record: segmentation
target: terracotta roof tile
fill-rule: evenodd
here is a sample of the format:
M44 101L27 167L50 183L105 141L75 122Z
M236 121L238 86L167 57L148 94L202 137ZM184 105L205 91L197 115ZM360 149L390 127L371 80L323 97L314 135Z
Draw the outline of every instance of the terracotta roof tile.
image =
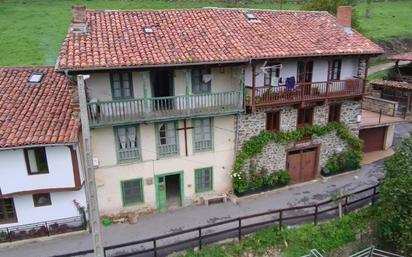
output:
M350 33L346 32L343 27L337 24L335 17L326 12L273 11L265 10L251 10L260 22L249 22L244 14L244 10L232 9L202 8L204 9L137 11L107 11L87 10L87 18L88 32L84 33L69 32L60 51L58 63L58 69L67 69L71 70L80 69L134 67L153 65L162 65L185 64L205 62L227 62L246 61L250 59L304 56L357 54L375 54L384 52L381 48L354 30ZM143 28L152 28L154 33L145 33Z
M0 148L13 147L27 145L47 144L70 143L78 141L77 135L80 125L79 114L77 104L73 99L72 95L76 94L76 87L70 83L66 77L62 74L56 73L52 67L38 67L34 68L0 68ZM35 72L40 72L44 74L43 78L40 83L28 83L29 76Z
M369 83L372 85L378 87L382 87L400 89L412 91L412 83L410 83L403 81L382 80L381 80L374 80Z
M391 56L390 57L389 55L388 60L401 61L412 61L412 52L407 52L405 53L398 54Z

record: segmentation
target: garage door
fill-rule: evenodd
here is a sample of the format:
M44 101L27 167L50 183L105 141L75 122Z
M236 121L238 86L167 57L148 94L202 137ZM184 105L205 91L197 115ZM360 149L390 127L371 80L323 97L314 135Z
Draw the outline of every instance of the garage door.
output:
M369 152L374 151L383 150L384 146L384 141L385 137L386 127L379 127L377 128L372 128L360 130L359 137L361 139L364 141L363 151L365 152Z
M291 175L292 183L298 183L308 181L314 179L316 175L317 161L317 148L308 148L306 149L296 150L288 152L287 165L287 169L290 175Z

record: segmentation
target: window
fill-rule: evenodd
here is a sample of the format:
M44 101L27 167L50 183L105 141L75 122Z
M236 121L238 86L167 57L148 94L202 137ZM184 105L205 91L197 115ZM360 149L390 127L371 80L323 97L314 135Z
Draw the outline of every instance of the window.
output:
M36 73L32 73L29 78L28 81L28 82L33 83L37 83L41 82L41 81L43 77L43 73L39 73L35 72Z
M15 210L13 198L6 198L4 199L0 199L0 224L10 223L14 223L17 222L17 216Z
M334 59L336 60L329 61L328 78L328 80L340 80L341 66L341 60L339 59Z
M116 142L117 156L119 161L128 160L133 160L140 159L141 155L140 156L140 151L138 131L138 125L132 125L129 126L114 127Z
M193 120L194 134L194 151L201 151L208 150L213 148L212 132L212 128L211 124L212 124L210 117L205 119L197 119Z
M160 157L174 155L178 153L177 132L176 127L176 123L174 122L169 122L167 123L161 123L157 124L158 144L158 152Z
M121 185L122 195L123 205L126 206L132 204L141 203L144 201L143 194L143 188L142 179L132 179L134 180L121 181Z
M195 171L195 192L197 193L211 191L213 188L213 170L212 166L207 168L197 169Z
M279 131L280 127L280 112L278 111L274 112L270 112L266 113L266 130L269 131Z
M203 69L192 69L191 73L192 79L192 93L195 94L210 93L211 91L211 82L212 78L211 71L208 67Z
M328 122L332 123L333 122L340 122L340 118L341 104L334 104L329 106L329 111Z
M128 72L118 72L114 73L111 73L111 78L112 98L115 99L128 99L133 98L132 81L132 74Z
M298 72L298 78L297 82L310 82L312 81L313 65L313 61L299 61L298 64L298 69L297 74Z
M44 174L49 172L48 167L46 153L46 151L44 147L37 147L39 148L25 149L24 148L24 152L28 173L29 175L40 174Z
M265 69L264 78L264 86L278 86L279 83L281 83L281 81L279 81L280 73L280 65L279 67L267 68ZM275 66L280 64L271 64L268 66Z
M51 198L50 193L43 193L41 194L35 194L33 195L33 199L34 205L35 207L48 206L52 204L51 202Z
M298 109L298 116L297 127L300 128L304 127L308 125L312 125L313 117L313 108L301 108L303 109Z

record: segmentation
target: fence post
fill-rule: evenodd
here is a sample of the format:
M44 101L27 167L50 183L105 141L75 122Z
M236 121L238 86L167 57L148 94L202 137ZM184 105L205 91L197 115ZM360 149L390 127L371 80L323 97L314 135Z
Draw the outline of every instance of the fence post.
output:
M155 240L154 238L153 243L154 256L157 257L157 251L156 238Z
M372 201L371 199L371 203L373 206L375 202L376 190L377 186L374 186L373 190Z
M282 216L283 210L280 210L279 213L279 229L281 232L282 228Z
M45 225L47 236L50 236L50 233L49 228L47 222L46 220Z
M10 233L9 228L6 228L7 234L8 234L9 242L12 242L12 239Z
M202 248L202 238L201 227L198 228L199 240L199 250L203 249Z
M344 213L347 214L348 212L348 197L346 194L345 199L345 206Z
M239 216L238 221L238 239L240 242L241 239L241 235L242 237L241 232L241 219Z
M318 216L317 218L318 214L318 204L315 205L314 221L314 223L315 227L317 224L317 220Z

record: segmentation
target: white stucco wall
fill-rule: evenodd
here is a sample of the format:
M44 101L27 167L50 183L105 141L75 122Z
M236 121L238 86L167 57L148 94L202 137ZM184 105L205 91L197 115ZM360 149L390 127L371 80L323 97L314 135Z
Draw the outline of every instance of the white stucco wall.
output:
M79 215L78 211L74 205L73 200L75 200L82 206L86 206L86 201L85 196L84 187L78 191L62 192L56 192L50 193L52 205L48 206L36 207L34 206L33 199L32 195L28 195L16 196L13 198L18 222L16 223L0 224L0 228L34 223L53 220L74 217Z
M395 125L391 125L386 128L385 140L384 143L384 148L385 150L391 147L392 147L394 135L395 127Z
M156 208L156 201L154 179L152 184L148 184L146 179L154 178L155 175L175 172L180 171L184 171L184 199L186 204L191 204L191 199L195 196L194 179L194 170L198 168L213 167L213 191L218 192L227 192L230 188L231 182L229 174L234 160L234 142L235 138L234 127L234 116L223 116L213 118L213 131L214 149L206 152L193 153L192 148L192 130L188 130L188 156L185 156L185 145L183 131L179 131L179 146L180 154L176 156L158 159L156 152L156 140L154 124L139 124L140 132L142 155L142 160L129 163L117 163L114 141L114 133L112 128L104 128L92 129L91 133L92 139L93 156L99 160L99 166L96 170L96 176L99 199L99 204L103 215L116 213L120 211L125 211L149 208ZM122 203L120 181L125 180L134 179L135 178L143 178L144 198L144 204L137 205L123 208ZM183 127L183 122L179 121L179 127ZM192 125L188 120L188 126Z
M73 169L70 150L68 146L51 146L46 148L46 153L49 171L49 173L45 174L28 175L27 169L24 156L24 152L22 149L12 150L6 150L0 151L0 161L1 165L0 170L0 186L3 194L7 194L24 191L51 188L58 188L75 187Z

